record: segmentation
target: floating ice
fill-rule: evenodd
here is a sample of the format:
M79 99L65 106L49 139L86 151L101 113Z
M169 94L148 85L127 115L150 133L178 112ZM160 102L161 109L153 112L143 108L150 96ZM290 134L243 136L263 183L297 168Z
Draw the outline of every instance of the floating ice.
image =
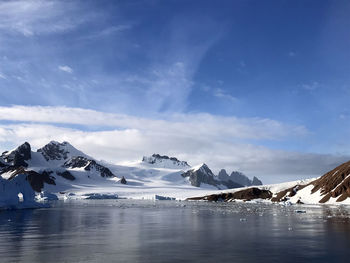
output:
M171 197L167 197L158 195L155 195L155 200L176 200L176 198Z

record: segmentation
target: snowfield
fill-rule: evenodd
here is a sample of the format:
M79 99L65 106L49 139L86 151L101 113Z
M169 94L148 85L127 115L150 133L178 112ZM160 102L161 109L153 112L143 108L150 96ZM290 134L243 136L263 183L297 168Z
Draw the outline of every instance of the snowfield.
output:
M181 161L176 158L154 154L149 157L143 157L142 161L120 165L116 165L98 161L76 149L67 142L60 143L53 141L34 152L28 142L11 151L3 153L0 157L0 207L22 208L40 206L36 201L42 202L60 199L113 199L120 198L158 200L185 200L189 198L196 200L224 201L277 202L292 204L298 203L307 204L317 204L321 203L332 204L350 204L350 162L343 164L321 177L310 179L270 185L260 185L239 187L243 185L222 180L210 170L206 164L202 164L191 167L187 162ZM242 174L238 175L244 179L248 179ZM23 200L19 199L19 195L23 195ZM224 177L229 178L225 171ZM260 181L256 177L254 181Z

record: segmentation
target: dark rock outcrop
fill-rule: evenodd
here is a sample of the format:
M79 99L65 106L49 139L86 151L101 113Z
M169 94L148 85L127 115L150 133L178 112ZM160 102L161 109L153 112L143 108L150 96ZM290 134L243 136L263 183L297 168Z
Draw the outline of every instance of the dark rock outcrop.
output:
M68 180L71 180L72 181L76 179L69 171L65 171L61 172L62 171L56 171L56 173L57 175L62 177Z
M15 170L14 170L12 174L8 180L10 180L14 179L17 175L22 174L27 175L26 179L30 184L34 191L39 192L43 189L45 183L49 184L56 185L55 180L56 179L50 175L54 172L50 171L46 171L38 172L30 170L28 171L23 168L19 168Z
M184 167L184 168L189 167L187 168L191 167L189 165L186 161L181 161L174 157L170 157L165 155L153 154L152 156L148 157L144 156L142 160L142 162L144 162L150 164L162 163L167 162L171 163L175 166Z
M124 176L123 175L120 181L121 184L127 184L127 182Z
M272 202L276 202L287 201L289 197L294 197L297 192L305 187L305 185L300 185L298 184L294 186L279 192L272 198L271 199Z
M241 185L246 186L250 186L252 185L252 181L245 175L242 173L237 171L233 171L230 176L230 180Z
M70 144L67 142L60 143L58 142L52 141L43 147L37 150L37 152L41 153L47 161L52 160L64 160L68 159L69 155L69 151L66 150L65 147Z
M24 143L17 148L9 153L10 152L4 152L1 157L8 165L11 165L15 167L22 167L20 166L27 167L28 165L26 161L27 161L31 159L31 147L29 143L27 142Z
M188 200L195 200L218 201L225 201L225 202L237 199L241 200L248 201L255 199L269 199L272 197L272 193L268 190L261 189L253 187L254 188L249 188L239 191L231 193L223 193L210 195L202 197L196 197L186 199Z
M349 197L350 197L350 161L349 161L337 167L311 183L315 187L311 191L313 194L319 190L323 197L320 201L320 203L324 203L328 201L332 197L338 199L335 201L339 202L343 201Z
M213 173L205 163L197 169L192 169L182 174L182 177L189 177L189 180L192 186L201 187L199 186L203 183L211 185L216 186L220 185L220 182L214 179L214 175Z
M70 159L66 161L63 165L63 167L68 168L74 169L75 168L84 168L84 170L88 171L95 170L100 173L101 177L115 177L115 176L108 168L103 166L99 164L94 160L89 159L85 157L79 156Z

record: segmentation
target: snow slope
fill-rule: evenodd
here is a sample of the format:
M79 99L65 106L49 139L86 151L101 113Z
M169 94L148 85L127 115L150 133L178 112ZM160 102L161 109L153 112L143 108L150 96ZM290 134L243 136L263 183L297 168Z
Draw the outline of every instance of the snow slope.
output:
M61 198L116 198L155 199L155 196L174 198L182 200L192 197L203 197L212 195L226 198L231 201L238 196L242 199L249 200L255 199L254 195L261 196L270 201L294 203L317 204L321 201L330 204L350 204L350 174L350 162L340 166L319 178L271 185L252 186L226 190L221 190L229 187L228 182L220 180L218 176L214 175L207 165L203 164L191 167L185 162L172 157L163 156L154 154L150 157L144 157L141 162L117 165L100 162L85 154L75 148L67 142L59 143L54 141L35 152L30 150L30 145L26 143L12 151L0 155L0 177L5 195L0 196L0 205L7 203L17 203L17 197L18 191L27 191L27 188L10 190L14 181L19 179L20 185L30 185L39 194L41 199L52 199L54 194ZM121 182L122 177L126 179L126 184Z

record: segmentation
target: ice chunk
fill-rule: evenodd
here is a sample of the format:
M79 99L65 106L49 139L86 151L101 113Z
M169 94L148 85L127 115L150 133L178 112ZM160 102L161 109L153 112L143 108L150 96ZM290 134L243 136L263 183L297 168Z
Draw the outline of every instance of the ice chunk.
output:
M92 193L90 194L85 194L86 198L84 199L118 199L118 195L116 194L106 194L96 193Z
M155 200L176 200L176 198L163 196L157 195L155 195Z

